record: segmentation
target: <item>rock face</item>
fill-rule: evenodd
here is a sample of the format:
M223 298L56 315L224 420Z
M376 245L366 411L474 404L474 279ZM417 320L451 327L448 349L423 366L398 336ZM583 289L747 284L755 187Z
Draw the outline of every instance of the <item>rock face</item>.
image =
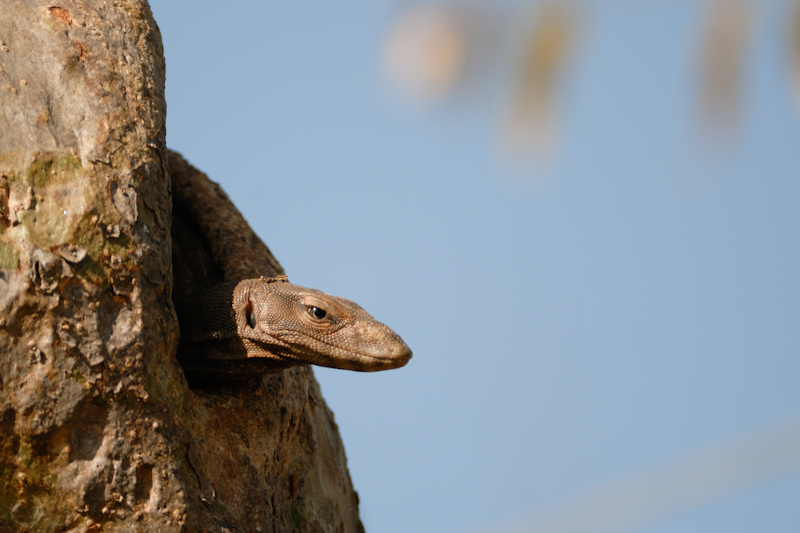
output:
M309 367L300 367L232 387L206 391L190 391L175 357L179 333L173 309L171 166L176 189L175 292L184 294L216 280L281 273L280 266L218 187L165 146L164 62L160 35L146 1L73 0L54 5L36 0L3 0L0 10L0 532L37 531L363 531L339 435Z

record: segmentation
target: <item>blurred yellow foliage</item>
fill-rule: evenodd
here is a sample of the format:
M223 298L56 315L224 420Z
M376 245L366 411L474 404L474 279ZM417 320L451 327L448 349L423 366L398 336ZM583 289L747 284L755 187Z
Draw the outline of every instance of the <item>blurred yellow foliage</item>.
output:
M504 144L517 153L524 153L532 149L548 149L553 140L556 127L555 115L557 110L558 83L567 59L570 47L577 33L577 18L575 10L571 3L551 1L541 3L532 14L530 30L521 46L521 56L504 122Z
M412 100L429 104L443 102L460 92L475 78L497 77L509 89L501 129L502 144L514 153L543 152L552 147L557 127L559 81L569 62L570 52L577 44L589 9L602 9L602 5L565 0L539 0L526 5L472 1L441 0L408 5L399 11L390 28L384 52L384 67L391 84ZM698 117L716 134L734 130L741 111L744 73L755 20L761 4L755 0L706 0L705 22L701 27L698 73ZM793 0L787 17L790 47L788 51L794 94L800 95L800 0Z
M446 96L454 90L465 60L466 38L454 11L445 5L429 4L422 4L409 7L400 13L390 32L384 53L384 65L389 78L396 87L414 99L426 103L435 101Z

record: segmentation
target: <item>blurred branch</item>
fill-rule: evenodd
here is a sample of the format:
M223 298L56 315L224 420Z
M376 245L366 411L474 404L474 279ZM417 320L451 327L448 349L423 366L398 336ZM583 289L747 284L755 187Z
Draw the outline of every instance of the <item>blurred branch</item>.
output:
M800 415L775 425L696 451L670 463L606 482L559 502L543 506L513 521L481 529L480 532L507 533L622 533L712 503L769 481L800 472Z
M737 121L741 106L741 94L744 77L745 60L754 14L752 7L747 2L739 0L707 0L707 19L703 29L704 43L700 55L700 115L714 131L721 132L733 130Z

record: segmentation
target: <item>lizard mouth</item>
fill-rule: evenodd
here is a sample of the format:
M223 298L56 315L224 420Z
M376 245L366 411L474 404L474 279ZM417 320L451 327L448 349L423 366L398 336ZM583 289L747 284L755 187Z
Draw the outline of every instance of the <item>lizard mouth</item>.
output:
M384 345L375 351L357 351L344 346L324 341L317 338L307 337L307 341L312 345L303 350L291 349L280 354L283 358L310 363L321 366L367 372L393 369L405 366L412 357L412 351L403 341L398 338L398 342L394 342L389 346ZM324 345L324 349L318 348Z

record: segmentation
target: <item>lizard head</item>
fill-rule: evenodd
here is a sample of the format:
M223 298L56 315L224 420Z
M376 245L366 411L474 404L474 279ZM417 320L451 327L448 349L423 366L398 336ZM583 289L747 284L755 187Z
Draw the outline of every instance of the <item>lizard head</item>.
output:
M252 280L242 307L240 336L262 346L267 351L284 359L330 367L362 371L373 371L397 368L405 365L412 356L411 350L395 332L383 323L377 321L360 306L349 300L285 282L267 282L263 280Z

